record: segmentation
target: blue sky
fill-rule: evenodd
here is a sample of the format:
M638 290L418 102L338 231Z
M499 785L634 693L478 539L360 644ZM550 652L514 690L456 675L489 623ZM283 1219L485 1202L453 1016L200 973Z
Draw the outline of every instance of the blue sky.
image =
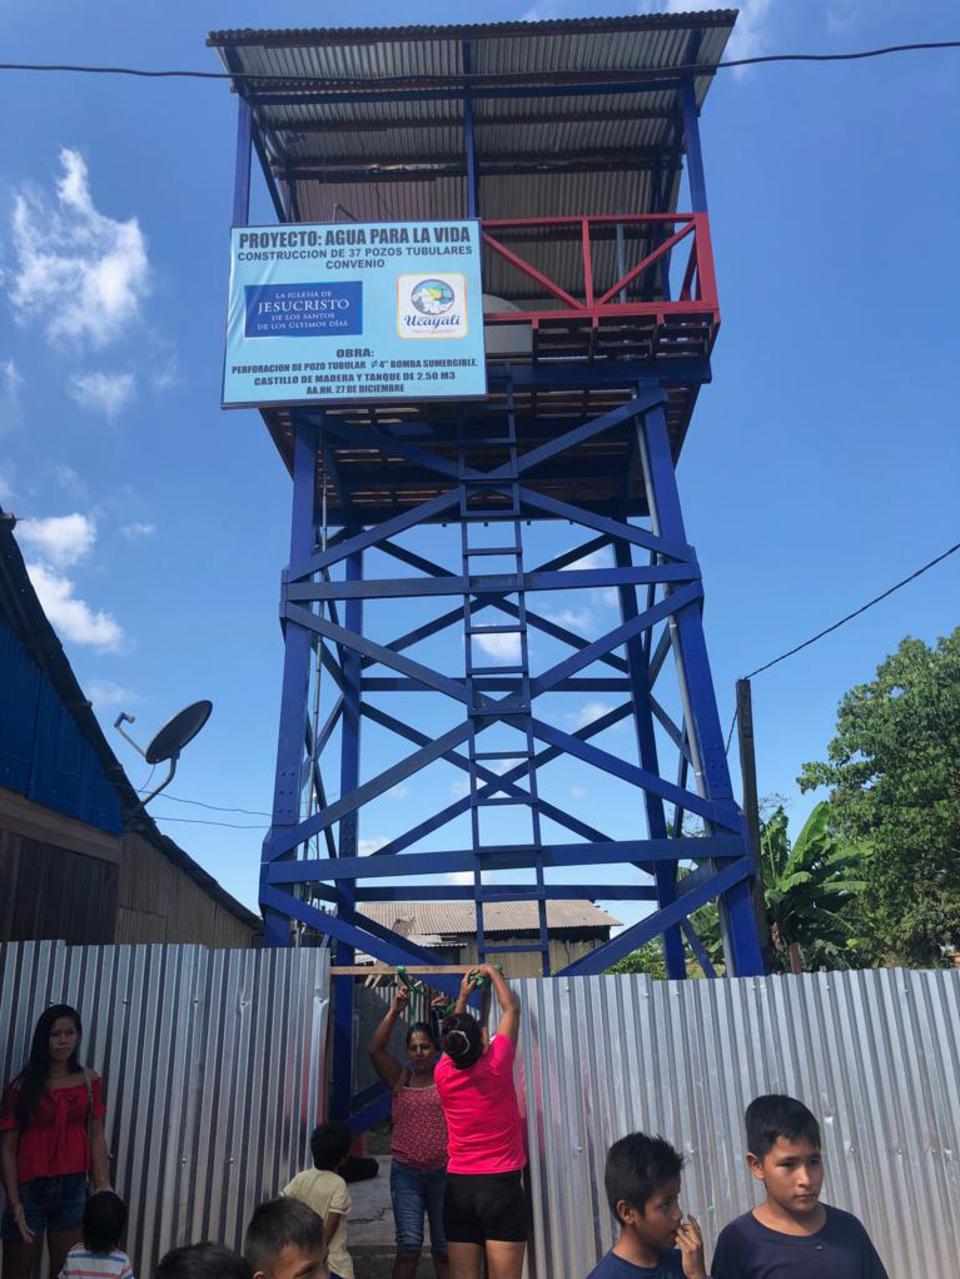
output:
M168 800L155 805L160 825L240 898L255 905L261 824L271 797L281 658L275 603L286 546L290 482L256 413L219 410L227 241L232 199L234 104L223 84L6 74L0 76L0 467L0 502L22 518L21 541L77 673L106 724L126 708L144 737L187 700L211 696L215 716L183 759L174 794L252 813L211 812ZM702 393L679 470L688 528L705 570L707 628L722 720L729 724L735 678L829 623L957 540L956 235L960 56L937 52L838 66L773 67L718 75L701 120L724 326L714 355L715 382ZM798 822L814 802L795 788L800 764L823 754L842 692L865 679L907 633L931 641L958 625L959 556L828 639L754 682L761 793L784 793ZM4 59L213 68L204 33L219 27L312 25L326 17L319 5L182 3L147 6L7 0L0 11ZM953 0L755 0L745 6L739 51L832 50L959 36ZM426 814L437 792L413 781L372 811L360 835L372 846ZM615 807L616 834L636 832L638 814L574 770L556 781L587 821ZM487 5L485 20L616 12L595 4ZM419 3L394 14L398 21L470 21L476 7ZM374 772L397 754L370 733L364 770ZM114 742L136 785L148 770L117 738ZM375 24L383 9L357 0L350 21ZM550 534L534 529L532 543L549 554ZM371 619L398 634L407 621ZM609 750L627 750L630 739L610 736ZM196 824L201 820L233 822L243 830ZM439 532L421 544L440 555ZM269 220L260 195L253 220ZM565 710L571 724L590 707Z

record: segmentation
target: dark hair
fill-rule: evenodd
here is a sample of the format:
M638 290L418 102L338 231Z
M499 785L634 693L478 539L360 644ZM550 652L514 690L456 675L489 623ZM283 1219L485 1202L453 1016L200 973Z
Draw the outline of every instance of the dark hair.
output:
M483 1042L480 1024L471 1014L465 1012L446 1017L443 1022L441 1043L443 1050L450 1058L454 1066L459 1069L466 1069L474 1065L483 1054Z
M50 1064L49 1041L54 1023L61 1018L70 1017L77 1028L77 1050L82 1038L82 1023L78 1011L67 1004L55 1004L46 1009L39 1018L34 1029L28 1060L17 1079L19 1092L16 1109L16 1119L20 1127L28 1126L36 1112L46 1087ZM76 1049L68 1061L68 1070L75 1073L80 1068Z
M318 1126L311 1136L310 1146L315 1168L319 1170L335 1170L347 1155L353 1142L353 1135L348 1125L339 1121L329 1121Z
M109 1253L117 1248L127 1222L127 1209L122 1199L110 1190L91 1194L85 1206L82 1225L82 1236L85 1247L92 1253Z
M295 1198L282 1196L262 1203L255 1209L247 1228L244 1243L244 1255L254 1273L268 1271L282 1249L290 1244L304 1251L325 1251L324 1220L303 1202Z
M410 1025L407 1033L405 1042L408 1048L414 1034L420 1033L426 1036L434 1048L439 1050L440 1046L436 1032L433 1026L429 1022L421 1021Z
M792 1141L805 1137L818 1150L822 1144L819 1125L814 1115L802 1102L783 1094L770 1094L755 1098L748 1106L745 1113L747 1147L750 1153L760 1160L770 1151L778 1138L782 1137Z
M252 1279L252 1270L250 1264L243 1257L222 1245L211 1242L202 1242L170 1250L162 1257L154 1273L154 1279Z
M683 1165L683 1157L670 1143L660 1136L652 1137L640 1131L619 1139L608 1150L605 1168L605 1189L611 1212L621 1221L617 1209L618 1202L626 1202L630 1207L642 1212L645 1204L659 1186L680 1175Z

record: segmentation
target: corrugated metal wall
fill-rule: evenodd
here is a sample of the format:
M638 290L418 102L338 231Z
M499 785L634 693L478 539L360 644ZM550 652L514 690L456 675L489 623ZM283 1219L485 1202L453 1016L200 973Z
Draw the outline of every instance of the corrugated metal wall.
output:
M10 628L0 619L0 742L0 785L21 793L36 802L117 835L121 829L121 810L117 790L104 774L102 763L50 682Z
M742 1112L760 1092L783 1091L803 1099L821 1118L827 1169L825 1200L856 1213L865 1222L893 1279L958 1279L960 1263L960 973L883 970L708 982L660 983L643 976L532 980L514 983L523 1001L521 1080L530 1137L534 1235L531 1275L539 1279L581 1279L612 1242L612 1223L603 1195L603 1164L609 1143L637 1128L661 1133L682 1149L687 1159L683 1203L700 1218L711 1248L721 1225L756 1202L743 1160Z
M36 1016L52 1001L78 1006L85 1026L84 1060L102 1074L105 1083L115 1185L130 1207L127 1243L136 1274L149 1276L160 1254L176 1244L210 1238L238 1246L252 1207L262 1198L273 1194L306 1163L309 1133L322 1114L329 982L326 951L209 950L195 946L68 947L55 941L0 945L0 1073L6 1082L23 1066Z
M530 1142L534 1232L530 1279L582 1279L612 1240L612 1224L603 1195L603 1165L608 1145L638 1127L667 1135L687 1156L683 1202L702 1220L710 1249L721 1226L756 1202L743 1161L742 1111L762 1091L785 1091L804 1099L821 1118L827 1162L827 1199L863 1218L894 1279L957 1279L960 1270L960 972L883 971L661 984L643 976L529 980L515 983L523 1002L519 1077ZM129 1248L139 1272L148 1275L160 1253L173 1244L213 1237L237 1245L249 1210L305 1163L308 1134L321 1113L328 1002L326 951L211 951L193 946L79 947L29 942L0 947L0 1073L8 1080L24 1060L34 1019L47 1003L61 999L78 1005L87 1026L85 1058L105 1076L117 1187L131 1205Z

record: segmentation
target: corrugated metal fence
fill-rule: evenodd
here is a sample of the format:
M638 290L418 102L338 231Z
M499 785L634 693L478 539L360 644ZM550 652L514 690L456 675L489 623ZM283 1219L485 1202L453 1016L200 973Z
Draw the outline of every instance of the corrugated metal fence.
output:
M709 982L659 983L642 976L522 981L521 1082L529 1126L534 1232L531 1272L538 1279L582 1279L612 1240L612 1222L602 1193L605 1149L615 1139L637 1129L663 1133L687 1156L683 1201L705 1228L710 1250L721 1226L756 1203L743 1159L742 1110L760 1092L783 1091L803 1099L821 1118L827 1167L825 1199L858 1215L868 1227L893 1279L958 1279L960 1263L960 973L885 970Z
M616 1138L639 1128L667 1135L688 1157L683 1199L704 1225L710 1249L721 1225L756 1202L743 1160L742 1111L759 1092L785 1091L804 1099L821 1117L827 1161L827 1199L864 1219L894 1279L958 1279L960 1265L960 973L887 971L661 984L642 976L523 980L520 1079L530 1141L534 1233L530 1279L582 1279L612 1240L612 1224L602 1190L606 1148ZM321 1114L328 1005L327 954L323 951L214 951L188 946L70 948L46 942L0 946L0 1025L7 1031L0 1054L0 1073L8 1080L24 1060L33 1023L45 1004L60 1000L78 1005L86 1027L86 1057L105 1077L117 1187L130 1203L129 1251L145 1277L162 1251L176 1243L212 1237L237 1246L250 1208L304 1164L310 1130Z
M211 950L197 946L68 947L58 942L27 942L0 947L0 1076L9 1081L25 1061L36 1016L51 1002L66 1002L79 1008L85 1029L82 1059L104 1076L115 1185L131 1209L126 1242L137 1274L148 1277L162 1252L180 1243L212 1238L237 1247L254 1203L276 1192L305 1162L310 1131L322 1114L329 985L326 952L312 949L295 951Z

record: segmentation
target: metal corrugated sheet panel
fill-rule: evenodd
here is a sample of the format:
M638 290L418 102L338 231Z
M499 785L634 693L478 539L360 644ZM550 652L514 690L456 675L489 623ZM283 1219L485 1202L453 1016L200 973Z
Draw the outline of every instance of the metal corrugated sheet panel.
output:
M348 158L365 167L455 159L463 154L462 105L450 99L353 102L336 98L335 91L353 86L376 93L420 87L459 90L463 83L463 40L471 41L471 75L509 86L603 83L604 78L629 80L631 72L717 65L736 18L736 10L458 26L214 32L207 41L218 49L225 66L255 77L280 77L290 84L244 80L244 88L251 96L312 90L328 96L314 103L260 103L256 109L261 126L275 133L284 165L333 165ZM480 166L504 157L537 158L650 148L667 156L676 152L678 97L674 88L638 93L588 93L575 97L477 97L477 154ZM538 179L488 174L481 203L484 216L495 216L490 207L509 202L514 216L574 214L589 209L606 212L595 187L604 175L578 175L587 203L550 200L535 207L519 192ZM438 182L379 183L393 219L458 217L465 214L464 183L455 179L456 201L437 188L450 179L440 175ZM316 205L333 203L315 192L316 180L306 175L295 184L302 219L317 217ZM641 212L651 209L650 186L632 190L628 211ZM343 203L358 217L368 217L369 200L359 193ZM712 77L708 74L694 78L698 105L704 101ZM628 170L631 160L612 158L607 163ZM395 120L399 127L370 131L371 122L386 126ZM560 187L550 195L572 195L572 189ZM387 216L381 207L371 213L376 218ZM327 171L323 182L337 181Z
M710 1252L720 1227L756 1202L743 1159L742 1113L749 1100L763 1092L785 1092L802 1098L821 1119L827 1170L824 1199L861 1217L894 1279L957 1279L960 1240L960 972L883 970L666 984L642 976L536 980L517 982L523 1005L519 1070L530 1141L534 1231L531 1275L539 1279L581 1279L612 1242L612 1221L602 1192L605 1153L612 1140L638 1129L664 1134L687 1158L682 1202L702 1221Z
M413 936L457 934L472 935L476 932L474 904L470 902L364 902L363 911L378 923L393 928L398 921L406 926L399 932ZM573 928L610 928L620 922L589 901L552 901L547 904L547 922L550 929ZM537 903L533 902L491 902L484 905L484 928L486 932L506 932L538 929Z
M26 796L34 802L114 834L121 833L121 802L114 786L106 776L100 759L48 678L27 651L22 640L0 618L0 785Z
M580 213L626 212L647 206L651 200L651 173L639 172L544 174L529 176L508 186L501 179L481 178L480 199L487 219L553 216L556 209L573 209ZM416 219L455 219L461 216L466 191L463 178L441 178L428 183L420 182L304 184L303 221L332 221L335 204L362 221ZM575 296L584 296L582 256L579 241L540 240L527 242L520 255ZM485 292L510 299L536 287L500 257L485 249L483 263ZM612 243L596 244L594 254L595 282L599 290L614 284L616 256ZM639 241L627 241L625 260L627 269L639 259ZM670 201L674 206L680 175L676 175Z
M68 947L56 942L28 942L0 947L0 1023L6 1031L0 1054L3 1080L9 1080L23 1065L36 1016L52 1001L77 1005L85 1025L84 1060L104 1076L116 1187L131 1209L126 1243L137 1274L150 1275L160 1255L176 1244L215 1238L237 1248L253 1205L278 1191L306 1163L310 1130L322 1118L329 980L325 950L213 951L194 946Z

